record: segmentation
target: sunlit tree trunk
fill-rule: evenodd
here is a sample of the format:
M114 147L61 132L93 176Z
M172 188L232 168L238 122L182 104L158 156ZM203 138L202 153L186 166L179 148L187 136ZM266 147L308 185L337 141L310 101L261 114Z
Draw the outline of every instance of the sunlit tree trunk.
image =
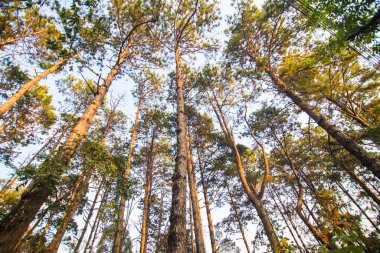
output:
M74 54L72 54L68 56L68 57L57 62L51 67L40 74L36 76L25 84L6 101L2 104L0 106L0 118L2 118L7 111L12 108L15 103L31 88L44 78L50 74L55 72L69 60L73 55Z
M191 251L192 253L196 253L196 248L194 238L194 231L193 214L191 200L189 197L189 208L190 220L189 218L190 226L190 235Z

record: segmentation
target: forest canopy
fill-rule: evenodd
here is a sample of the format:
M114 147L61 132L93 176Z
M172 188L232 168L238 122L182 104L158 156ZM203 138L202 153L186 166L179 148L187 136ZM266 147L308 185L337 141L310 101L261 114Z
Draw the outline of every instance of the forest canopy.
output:
M380 252L380 0L268 0L264 1L244 0L4 0L0 5L0 253L19 252L139 252L194 253L279 252Z

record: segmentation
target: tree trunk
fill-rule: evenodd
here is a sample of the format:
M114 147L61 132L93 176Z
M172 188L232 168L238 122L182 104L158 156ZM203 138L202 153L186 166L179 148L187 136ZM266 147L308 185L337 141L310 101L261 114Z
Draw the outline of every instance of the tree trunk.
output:
M151 204L152 179L153 177L154 155L154 150L153 152L154 147L155 133L153 129L153 132L149 150L149 152L147 155L147 164L145 188L144 201L143 214L142 223L141 236L140 253L146 253L147 251L147 244L149 225L149 215Z
M274 252L280 247L280 243L268 215L258 194L255 189L251 189L247 181L244 173L244 169L243 165L241 161L240 154L235 143L234 139L233 134L229 129L226 121L222 111L217 109L215 104L210 94L208 94L210 102L217 117L221 127L232 151L236 165L238 174L244 190L247 194L248 198L256 210L260 219L263 224L264 230L270 242L271 247L273 252ZM221 116L218 116L220 112Z
M104 205L107 201L108 196L108 192L106 190L104 194L103 194L101 202L99 206L97 214L95 217L95 218L92 228L91 226L91 231L88 239L83 252L86 253L89 248L90 248L90 252L93 250L89 247L91 246L92 248L93 236L96 237L96 233L100 222L100 214L102 213L102 209Z
M192 208L191 199L189 199L189 207L190 221L189 219L190 225L190 235L191 251L192 253L196 253L196 249L194 239L194 230L193 217L193 213Z
M90 221L93 214L94 209L97 201L97 199L100 193L102 186L101 188L101 184L98 188L98 189L94 198L94 200L92 204L87 218L83 229L80 237L78 240L78 241L74 250L74 253L78 253L80 249L80 246L83 240L84 236L86 232Z
M357 143L356 143L354 139L349 137L340 130L325 117L314 109L301 98L295 91L288 87L286 83L279 77L275 75L271 68L267 67L266 66L265 71L269 76L274 84L278 87L278 89L286 95L298 106L306 113L322 128L330 135L352 155L358 159L362 165L368 168L376 177L380 178L380 163L379 159L372 156L364 149Z
M237 209L237 205L236 204L233 196L229 188L229 186L227 180L225 180L225 184L227 188L228 193L230 198L230 202L232 207L234 211L234 215L235 219L238 224L239 229L241 233L246 249L248 253L251 253L248 242L246 238L243 225L241 222L241 218L239 213Z
M172 189L172 201L169 222L170 220L170 225L168 235L168 246L167 253L186 253L186 182L187 160L186 126L185 113L181 67L181 57L180 50L177 46L175 53L176 67L177 102L177 153L175 169L172 179L173 184Z
M156 242L156 251L154 252L158 253L160 252L161 244L161 238L162 236L161 231L163 219L163 215L164 197L164 193L163 189L161 189L160 206L160 210L158 224L158 232Z
M201 181L203 188L203 192L205 204L207 215L209 232L210 236L211 245L212 249L212 253L216 253L216 246L214 229L211 213L209 201L207 194L207 185L205 181L202 161L201 153L198 148L197 151L197 153L199 165L201 176Z
M199 204L199 200L197 188L194 168L192 151L191 148L190 144L188 141L187 162L188 181L190 192L190 196L192 207L192 217L193 215L195 233L196 245L197 253L205 253L204 239L203 234L203 228L202 221L201 212Z
M122 239L124 232L125 224L124 217L126 202L125 196L123 192L120 197L119 207L118 212L118 216L115 235L114 240L112 251L114 253L121 253ZM129 178L132 158L134 150L135 142L137 135L139 119L141 107L143 97L144 96L140 95L135 116L133 131L131 137L131 142L129 148L128 156L126 166L124 172L124 182L126 183Z
M51 67L40 74L36 76L25 84L6 101L2 104L0 106L0 118L2 118L5 113L10 109L11 109L14 104L32 87L38 83L41 80L50 74L55 72L69 60L74 54L70 54L67 58L61 60L56 63Z
M48 198L57 182L49 179L51 178L48 174L44 179L50 182L50 187L41 180L30 184L23 194L18 204L0 221L0 253L11 252L18 241L26 231L39 209ZM71 131L66 140L61 146L57 155L53 160L55 168L54 171L49 170L47 174L54 173L54 178L59 177L65 170L65 168L69 163L77 147L86 134L94 116L104 100L106 94L112 82L118 73L128 54L128 50L132 41L130 41L123 51L102 85L99 87L98 92L81 117ZM51 160L46 160L39 168L50 169L52 165Z

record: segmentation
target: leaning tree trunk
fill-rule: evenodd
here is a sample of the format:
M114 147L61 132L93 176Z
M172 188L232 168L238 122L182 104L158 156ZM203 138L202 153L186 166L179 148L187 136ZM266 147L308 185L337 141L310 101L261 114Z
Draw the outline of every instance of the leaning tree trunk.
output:
M51 67L40 74L36 76L31 80L25 84L6 101L2 104L0 106L0 118L2 118L5 113L12 108L15 103L29 90L41 80L50 74L55 72L69 60L74 54L70 54L69 56L61 60L56 63Z
M265 71L271 79L273 83L277 86L279 90L287 96L298 106L307 114L322 128L330 135L352 155L358 159L362 165L368 168L376 177L380 178L380 160L372 156L364 149L357 143L355 142L354 138L351 138L345 134L340 130L325 117L314 109L305 101L279 77L276 75L270 67L266 66Z
M207 194L207 185L205 181L203 169L202 159L201 157L201 153L198 148L197 151L197 153L199 166L201 175L201 181L203 189L203 192L206 210L208 222L208 225L210 237L212 252L213 253L217 253L216 248L215 235L211 212L209 201Z
M232 151L235 162L237 169L238 174L244 190L248 198L254 207L260 219L263 224L264 230L268 238L273 252L280 248L280 243L272 224L270 220L267 212L261 200L258 192L254 189L251 190L244 173L244 168L241 159L240 154L235 143L233 134L230 130L226 121L222 110L218 110L210 94L208 92L209 99L217 118Z
M246 238L244 229L239 212L238 213L238 208L236 204L233 196L229 188L227 180L225 180L225 185L227 186L227 190L230 198L230 202L232 207L234 211L234 215L235 219L238 224L239 229L241 233L247 252L247 253L251 253L248 242Z
M80 238L79 238L75 248L73 252L76 253L78 253L82 242L85 234L89 225L90 221L94 211L98 196L99 196L102 186L101 188L101 184L98 188L98 189L94 198L94 200L89 211L89 213L82 231L81 234Z
M101 105L110 86L128 55L128 50L132 41L131 39L128 44L121 53L117 61L104 81L104 83L99 87L98 92L81 117L71 131L66 140L60 147L57 155L51 160L47 160L40 165L40 170L44 170L44 174L48 174L42 179L32 182L22 195L19 203L0 221L0 253L4 253L11 252L21 237L27 230L29 225L32 221L40 208L52 192L58 181L52 180L49 174L54 173L53 178L60 177L69 163L77 147L86 134L94 116ZM45 184L48 180L49 185ZM54 171L51 170L54 165Z
M114 253L121 253L122 245L122 240L124 232L125 227L124 226L125 221L124 220L124 216L126 204L126 199L122 191L120 198L117 223L113 246L112 251ZM133 131L131 137L131 142L129 148L128 156L126 166L124 172L124 177L123 179L125 183L128 181L130 173L132 158L134 150L135 142L137 135L138 126L141 107L143 97L144 96L140 95L135 116Z
M188 141L188 149L187 154L188 152L187 161L188 183L189 185L191 202L192 206L192 214L194 222L194 227L197 253L205 253L204 239L203 236L202 221L198 195L195 174L193 160L193 155L192 155L190 143Z
M172 179L173 184L172 189L172 201L169 222L170 220L170 225L168 235L168 244L167 253L184 253L186 250L186 182L187 160L187 149L185 111L183 91L183 84L181 70L181 57L180 50L177 46L175 53L176 67L177 102L177 153L175 169Z

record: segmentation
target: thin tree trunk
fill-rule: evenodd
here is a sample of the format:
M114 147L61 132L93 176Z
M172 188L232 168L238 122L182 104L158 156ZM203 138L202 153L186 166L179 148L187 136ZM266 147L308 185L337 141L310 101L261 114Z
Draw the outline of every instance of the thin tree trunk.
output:
M160 210L158 224L158 232L156 242L156 248L155 252L158 253L160 252L161 244L161 235L162 237L161 231L163 219L163 215L164 197L164 193L163 189L161 189L160 206Z
M189 197L189 207L190 221L189 219L190 223L190 228L191 244L191 251L192 253L196 253L196 248L194 240L194 231L193 218L193 214L191 200Z
M92 204L87 218L81 234L80 238L79 238L75 248L74 251L74 253L78 253L80 249L80 246L83 240L84 236L86 232L90 221L92 217L95 206L102 187L101 188L101 184L98 188L98 189L94 198L94 200Z
M250 188L245 176L244 171L243 165L241 161L240 154L235 143L234 138L232 133L229 129L226 121L223 114L222 110L219 110L219 113L212 98L208 92L209 99L215 113L222 129L228 142L233 154L235 161L240 180L245 191L250 201L256 210L260 219L263 224L264 230L270 242L271 247L273 252L274 252L280 247L280 243L277 236L272 224L270 220L267 212L258 194L255 189ZM219 116L220 112L221 116Z
M248 242L246 238L243 225L241 222L241 218L239 213L237 209L237 205L236 204L233 196L229 188L229 186L227 180L225 180L225 184L227 188L228 193L230 198L230 202L232 207L234 211L234 215L235 219L238 224L239 229L241 233L246 249L248 253L251 253Z
M153 131L150 145L149 152L147 155L147 164L145 188L144 201L143 215L142 222L141 236L140 253L146 253L147 249L147 244L149 225L149 215L151 204L152 179L153 177L154 155L154 150L155 131L153 128Z
M297 234L298 238L301 242L303 245L305 251L307 252L307 249L304 244L301 237L299 235L297 231L295 226L292 226L292 229L291 226L289 224L290 220L288 223L289 216L285 214L287 210L282 206L282 202L281 204L282 208L284 208L283 211L277 202L275 197L271 191L272 198L275 205L280 213L280 214L288 229L293 238L294 242L296 243L297 247L300 251L301 252L303 251L300 245L299 244L297 239L293 232L293 229ZM291 225L293 225L292 222Z
M53 181L49 180L50 176L48 175L44 178L50 182L50 187L42 180L31 183L22 195L18 204L0 221L0 253L4 253L11 252L19 240L26 231L29 225L32 221L40 208L50 195L57 181ZM132 42L131 39L126 47L125 47L111 71L106 78L103 84L99 87L98 92L83 114L71 131L63 145L59 149L57 156L53 158L54 163L54 177L58 177L64 172L66 167L69 163L77 147L86 134L94 116L104 100L106 94L112 82L118 73L128 54L128 50ZM40 167L40 169L48 170L52 165L52 160L46 160Z
M188 181L190 192L190 196L192 207L192 214L194 222L195 233L196 245L197 253L205 253L205 248L204 244L202 219L201 214L199 203L199 200L197 188L194 168L193 159L190 143L188 141L187 162Z
M354 204L362 213L367 219L375 229L378 232L376 233L380 233L380 229L379 228L375 223L366 213L363 209L351 195L343 186L341 183L337 182L337 184L341 190L345 193Z
M207 185L205 181L201 153L198 147L197 152L197 153L199 165L201 176L201 181L203 188L203 192L205 204L207 215L209 232L210 236L211 245L212 249L212 253L216 253L217 252L216 249L215 234L214 229L210 207L209 200L207 194Z
M307 114L322 128L330 135L352 155L358 159L362 165L368 168L376 177L380 178L380 163L379 159L372 156L364 149L352 138L346 135L333 124L324 116L318 112L314 109L308 104L293 90L287 86L287 85L280 77L276 76L270 67L266 66L265 71L271 79L274 84L278 87L278 89L286 95L298 106ZM252 58L255 60L257 58Z
M93 240L93 236L96 237L96 232L98 228L98 226L100 222L100 214L102 213L102 209L107 200L108 196L108 192L106 190L102 197L101 202L99 206L97 214L95 217L95 218L92 228L91 226L91 231L88 239L83 252L86 253L90 246L90 244ZM91 251L93 249L90 249L90 253Z
M122 239L124 233L125 225L124 215L125 215L126 200L123 192L120 197L119 207L118 212L118 216L115 235L114 240L112 251L114 253L121 253ZM124 179L123 177L124 182L127 182L129 178L132 158L134 150L135 142L137 136L138 126L140 114L141 106L143 97L141 93L137 107L132 135L131 136L131 142L129 148L128 156L126 166L124 172Z
M56 63L51 67L40 74L36 76L25 84L6 101L2 104L0 106L0 118L2 118L7 111L11 109L16 102L29 90L41 80L50 74L55 72L69 60L74 54L70 54L67 58L61 60Z
M172 201L169 222L170 220L170 225L168 235L168 244L167 253L185 253L186 249L186 183L187 161L187 151L185 109L184 102L182 77L181 68L181 56L179 47L177 47L175 52L176 68L177 101L177 153L175 169L172 179L173 184L172 189Z

